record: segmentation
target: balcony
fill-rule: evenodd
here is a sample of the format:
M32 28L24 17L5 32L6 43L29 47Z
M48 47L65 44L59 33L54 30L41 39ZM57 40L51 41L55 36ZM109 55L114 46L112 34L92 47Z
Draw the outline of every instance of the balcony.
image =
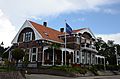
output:
M82 44L81 45L81 49L83 49L95 52L97 53L99 51L97 51L95 46L94 45Z
M96 42L90 39L82 38L81 39L81 43L93 44Z

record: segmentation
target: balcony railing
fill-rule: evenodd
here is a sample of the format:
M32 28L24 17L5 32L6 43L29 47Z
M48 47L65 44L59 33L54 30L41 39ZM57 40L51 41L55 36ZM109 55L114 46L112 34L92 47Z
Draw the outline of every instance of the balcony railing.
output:
M81 44L81 48L84 49L91 51L98 52L96 49L97 48L93 45L91 45Z

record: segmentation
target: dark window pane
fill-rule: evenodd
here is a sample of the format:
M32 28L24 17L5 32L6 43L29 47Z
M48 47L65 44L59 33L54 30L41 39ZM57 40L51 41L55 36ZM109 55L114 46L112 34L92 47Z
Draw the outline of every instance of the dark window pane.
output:
M32 53L36 53L36 48L33 48Z
M25 41L30 41L31 39L32 32L26 32L25 35Z
M32 57L32 61L36 61L36 55L33 55Z

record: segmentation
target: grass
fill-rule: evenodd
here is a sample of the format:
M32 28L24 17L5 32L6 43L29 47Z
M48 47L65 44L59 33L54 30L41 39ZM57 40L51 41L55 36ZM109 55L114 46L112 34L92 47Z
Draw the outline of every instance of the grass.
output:
M0 72L6 72L15 71L17 70L13 67L1 66L0 67Z
M56 66L52 66L54 67L50 67L50 69L63 71L67 72L76 73L84 74L88 71L87 70L86 68L76 67L63 66L58 66L60 67Z

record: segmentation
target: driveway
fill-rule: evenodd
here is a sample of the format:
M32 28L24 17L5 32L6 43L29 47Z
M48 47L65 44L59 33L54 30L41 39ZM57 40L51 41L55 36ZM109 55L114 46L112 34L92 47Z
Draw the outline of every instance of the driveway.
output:
M29 74L31 75L26 74L26 79L120 79L120 75L106 76L99 76L85 77L81 77L73 78L69 77L55 76L51 75L37 74Z

